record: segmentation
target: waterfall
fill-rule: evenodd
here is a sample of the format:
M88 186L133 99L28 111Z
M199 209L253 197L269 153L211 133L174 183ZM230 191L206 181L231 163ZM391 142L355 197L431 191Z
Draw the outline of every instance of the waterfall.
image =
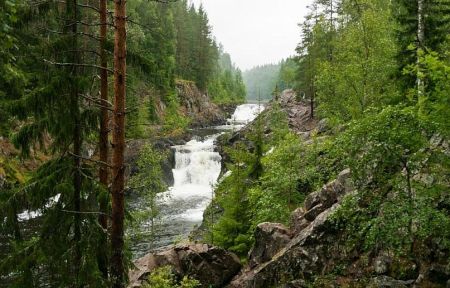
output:
M245 104L237 107L234 113L231 118L226 121L230 124L239 124L243 125L247 124L255 119L258 115L260 113L264 110L264 106L259 104Z
M174 185L165 192L159 194L159 204L161 220L157 239L151 243L147 240L142 240L132 246L134 257L141 257L151 249L157 249L171 244L178 239L187 237L192 231L196 225L200 225L203 220L203 213L211 201L214 191L214 187L217 183L221 172L221 157L219 153L215 151L215 140L226 130L232 130L237 131L256 118L256 116L265 108L257 104L245 104L237 107L236 111L231 118L227 120L227 125L212 127L215 134L210 135L203 139L195 138L183 145L172 146L175 153L175 164L172 170L174 178Z
M168 199L166 204L171 205L181 201L188 202L191 207L187 209L179 211L177 215L172 215L172 218L181 219L186 221L201 222L203 218L203 212L211 200L213 192L213 188L216 183L221 171L221 157L218 152L214 152L214 141L219 136L218 134L209 137L203 141L192 140L184 145L174 146L175 152L175 168L173 169L174 181L174 186L169 189L168 194Z

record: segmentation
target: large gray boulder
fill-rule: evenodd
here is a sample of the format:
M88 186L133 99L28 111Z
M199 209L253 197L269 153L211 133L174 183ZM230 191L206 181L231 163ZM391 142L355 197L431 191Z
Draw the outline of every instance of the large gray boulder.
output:
M239 272L241 265L238 257L234 254L223 249L205 244L191 244L187 245L176 246L155 254L149 254L135 261L135 269L129 272L130 283L129 287L141 287L142 284L148 277L154 269L165 266L171 266L178 277L188 276L195 279L199 280L203 287L222 287L227 283Z

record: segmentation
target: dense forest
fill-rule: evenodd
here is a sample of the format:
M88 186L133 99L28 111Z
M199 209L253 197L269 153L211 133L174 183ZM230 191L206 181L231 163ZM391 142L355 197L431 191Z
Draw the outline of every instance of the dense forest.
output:
M242 73L214 37L204 8L191 5L186 0L172 1L56 1L0 0L0 283L7 287L128 287L129 270L138 269L138 287L174 288L217 287L449 287L450 279L450 0L313 0L299 32L297 54L274 65L263 65ZM165 152L185 152L186 146L174 148L173 137L189 132L193 102L210 102L216 107L244 103L247 91L249 100L271 100L254 120L237 132L234 126L217 137L216 146L200 154L221 153L212 157L222 169L201 223L188 242L133 262L129 244L135 234L126 231L138 217L127 207L125 194L134 189L145 194L148 213L156 213L159 193L167 189L162 169L167 159ZM125 158L137 138L150 141L137 158L134 176L128 179ZM193 101L184 91L198 90L203 98ZM206 174L193 169L188 178L208 178ZM173 147L163 153L159 149L167 139ZM33 217L24 217L22 211L33 211ZM197 161L203 165L206 158L198 157Z

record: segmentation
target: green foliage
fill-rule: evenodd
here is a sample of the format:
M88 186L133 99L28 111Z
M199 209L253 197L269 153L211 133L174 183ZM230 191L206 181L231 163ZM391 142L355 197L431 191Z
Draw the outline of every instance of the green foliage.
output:
M235 252L239 255L244 256L250 248L252 241L252 234L250 230L250 209L248 195L248 189L250 182L250 172L249 165L252 159L252 155L244 150L246 149L242 144L238 144L235 148L228 151L233 162L228 166L228 170L231 171L231 175L225 178L219 185L216 190L216 202L224 209L224 213L217 223L214 227L214 244L221 246Z
M175 100L171 100L168 105L164 118L163 127L163 132L167 135L178 135L184 132L190 123L190 119L184 116L179 113L179 104Z
M396 66L395 58L396 46L392 32L392 24L389 1L380 1L368 0L363 3L356 4L352 1L343 1L341 13L349 16L352 21L348 21L333 42L333 58L319 59L316 82L317 91L318 110L321 116L345 122L351 119L359 118L369 109L373 107L379 107L391 100L395 92L395 86L390 76L394 73ZM315 33L326 33L326 28L315 29ZM322 21L316 25L325 25ZM319 39L327 39L319 35Z
M130 223L131 229L131 237L135 240L143 236L148 237L152 240L157 236L157 223L159 218L160 212L157 201L159 193L167 190L167 186L163 182L163 172L161 166L166 156L165 154L160 151L156 150L149 144L145 145L140 153L140 156L137 162L138 173L134 175L130 178L129 183L133 190L139 194L143 200L140 209L134 212L132 224ZM150 234L145 230L141 230L143 222L150 222Z
M178 283L177 283L175 275L174 275L170 266L165 266L156 269L152 272L148 279L148 283L144 284L142 288L195 288L200 287L200 283L198 280L192 279L186 276Z
M273 103L271 107L258 117L251 127L251 131L247 132L246 139L239 142L233 147L226 150L231 159L227 168L232 173L220 182L216 190L216 197L215 201L224 211L212 231L214 243L237 253L242 256L247 253L253 242L253 231L259 223L268 221L287 223L291 212L303 201L304 197L327 182L342 168L335 153L332 141L315 141L310 145L306 146L296 135L289 131L286 114L277 103ZM267 124L271 129L270 135L263 135Z
M422 122L413 109L397 107L387 107L381 112L355 123L351 127L337 142L345 156L350 167L359 193L351 196L344 202L343 206L334 216L336 227L350 234L349 245L364 244L364 249L391 249L402 255L407 255L413 250L412 246L415 241L425 242L429 239L440 239L445 247L450 247L449 235L450 219L445 211L438 208L435 204L450 196L443 192L448 188L448 182L440 180L449 172L449 157L443 154L439 148L431 148L424 131L432 131L432 127ZM432 177L431 183L427 178Z
M398 69L396 73L400 86L404 92L412 88L416 85L416 75L408 74L403 74L403 69L411 65L415 65L417 61L417 54L419 49L435 51L439 53L445 53L448 49L448 33L450 26L450 17L448 12L450 8L450 1L446 0L424 0L423 14L424 38L422 43L418 43L417 39L418 23L418 1L400 0L393 2L393 14L397 23L396 36L400 48L397 55Z
M13 26L18 22L18 16L21 6L21 1L10 1L2 0L0 3L0 39L2 39L0 46L0 136L7 136L11 127L10 114L7 108L7 102L17 99L22 95L26 78L23 72L17 64L16 54L18 49L17 42L18 40L15 36Z
M9 254L0 261L0 270L3 275L15 275L10 280L12 287L27 287L40 286L44 284L55 286L66 286L76 282L83 283L92 287L105 287L106 284L102 278L97 266L96 252L100 238L103 232L97 224L97 214L81 214L81 229L83 237L79 243L74 243L73 229L74 205L74 189L72 184L73 170L71 157L66 157L50 161L40 167L32 177L21 187L16 187L6 199L0 199L1 220L10 215L2 214L14 210L14 215L24 210L37 211L43 215L38 220L39 225L37 231L29 235L30 231L22 230L23 226L19 225L20 230L9 231L7 227L1 227L13 245ZM103 189L95 183L90 181L92 177L93 167L83 166L84 177L82 179L82 197L81 210L86 211L98 211L96 199ZM73 275L73 253L75 245L80 245L85 253L84 258L77 276ZM11 225L18 225L12 221Z
M223 52L221 47L219 51L220 57L217 68L216 67L215 77L211 81L208 86L208 91L212 98L214 102L221 104L226 103L240 103L244 101L246 96L246 89L243 80L241 71L235 67L231 60L231 58L229 54Z
M303 199L304 195L297 192L297 183L301 166L301 143L296 135L289 133L273 148L273 152L266 155L262 160L264 171L260 179L260 185L254 187L249 191L250 205L252 211L252 225L254 228L258 224L264 222L278 222L287 223L290 213Z
M415 75L419 74L424 84L424 89L425 93L419 98L417 89L414 88L409 90L409 95L414 95L413 98L418 99L417 103L419 114L422 119L428 119L436 125L439 132L448 137L450 130L449 122L450 116L450 65L437 52L430 51L425 53L425 52L421 50L418 52L419 56L419 62L408 66L404 70L405 74Z
M278 88L281 92L282 91L286 89L291 89L296 88L297 84L297 65L296 58L292 57L286 59L281 61L280 65L280 69L278 77Z

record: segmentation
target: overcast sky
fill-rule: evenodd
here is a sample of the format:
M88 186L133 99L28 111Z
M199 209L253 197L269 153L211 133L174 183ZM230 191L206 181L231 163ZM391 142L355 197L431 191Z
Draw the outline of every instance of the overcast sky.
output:
M230 53L233 60L243 71L258 65L270 63L276 63L282 59L295 54L295 49L300 39L300 29L298 25L302 20L307 10L307 6L312 0L191 0L197 5L202 3L208 15L213 32L218 42L222 43L226 52Z

